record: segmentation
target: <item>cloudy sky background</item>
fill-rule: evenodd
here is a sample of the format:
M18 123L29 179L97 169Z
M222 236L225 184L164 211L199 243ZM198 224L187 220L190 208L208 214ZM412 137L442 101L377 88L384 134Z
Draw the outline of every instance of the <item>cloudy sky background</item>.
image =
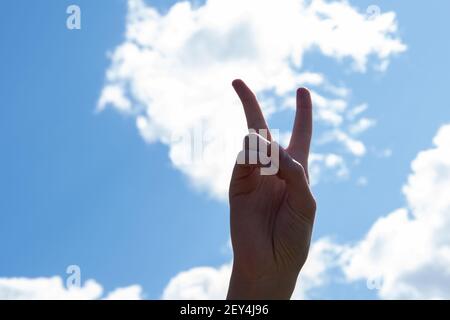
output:
M0 298L223 298L227 289L231 258L226 196L230 170L246 129L244 115L230 85L232 78L243 78L256 92L272 128L278 129L281 143L289 138L294 112L293 99L297 86L307 86L312 90L315 110L315 128L311 159L313 188L319 204L312 248L293 297L299 298L450 298L450 181L450 120L446 87L450 72L447 59L450 46L440 35L449 25L445 16L450 4L434 3L426 7L407 1L255 1L222 0L185 2L125 0L103 1L78 1L82 14L82 30L68 30L65 26L69 1L43 1L36 3L22 0L8 3L1 14L2 62L0 124L1 155L0 160ZM82 287L67 289L65 283L67 266L76 264L81 267ZM203 139L200 153L191 143L192 136Z

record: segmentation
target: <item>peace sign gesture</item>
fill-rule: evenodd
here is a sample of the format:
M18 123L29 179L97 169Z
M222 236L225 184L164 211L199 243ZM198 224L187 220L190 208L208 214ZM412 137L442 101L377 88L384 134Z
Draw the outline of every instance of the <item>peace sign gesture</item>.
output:
M234 256L233 269L227 299L288 299L293 292L298 274L307 258L316 208L316 203L309 187L308 170L308 159L312 130L312 104L309 91L303 87L297 90L297 106L293 130L289 146L284 150L272 138L256 97L242 80L234 80L232 84L242 103L245 113L248 127L253 132L244 139L244 149L241 154L245 154L247 159L251 153L268 156L278 170L275 175L262 175L263 163L258 158L257 162L236 163L232 175L229 192L231 229L231 234ZM276 159L270 151L275 149L279 152ZM257 139L256 149L252 146L251 139Z

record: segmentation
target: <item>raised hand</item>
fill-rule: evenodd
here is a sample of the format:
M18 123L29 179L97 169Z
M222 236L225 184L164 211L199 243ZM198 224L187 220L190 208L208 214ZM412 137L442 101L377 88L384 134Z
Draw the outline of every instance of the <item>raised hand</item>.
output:
M309 90L300 87L297 91L297 108L291 140L286 150L279 146L279 159L273 160L279 168L276 175L261 175L261 163L235 164L231 180L229 192L231 229L231 236L234 255L233 267L227 299L287 299L291 297L299 273L307 258L316 208L316 202L310 190L308 176L308 159L312 129L312 104ZM243 105L247 121L248 128L261 133L260 129L266 129L266 137L253 133L246 137L246 143L243 151L247 154L251 152L248 141L255 138L269 150L279 145L272 139L265 120L255 96L242 80L233 80L233 86Z

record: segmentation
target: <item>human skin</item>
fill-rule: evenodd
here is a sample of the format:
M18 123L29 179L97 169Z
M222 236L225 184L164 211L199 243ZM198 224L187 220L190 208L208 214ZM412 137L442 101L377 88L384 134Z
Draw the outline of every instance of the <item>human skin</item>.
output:
M308 159L312 130L312 104L309 90L300 87L297 91L297 104L293 130L289 146L285 149L279 146L279 169L276 175L261 175L261 164L235 164L229 190L231 236L234 258L227 299L289 299L295 287L298 275L307 258L316 210L316 202L310 189L308 175ZM242 80L234 80L232 84L242 103L249 130L269 129L255 96ZM260 136L256 137L269 147L273 142L269 133L266 140ZM248 142L244 150L248 149Z

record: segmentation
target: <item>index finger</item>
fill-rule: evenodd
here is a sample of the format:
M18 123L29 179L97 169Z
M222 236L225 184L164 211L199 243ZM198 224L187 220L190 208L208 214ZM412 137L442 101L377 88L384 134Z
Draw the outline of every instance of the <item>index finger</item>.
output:
M236 79L231 83L234 89L238 95L242 103L247 121L247 125L248 129L255 129L258 133L261 128L267 130L267 138L270 142L271 138L270 133L262 112L255 95L247 86L242 80Z

